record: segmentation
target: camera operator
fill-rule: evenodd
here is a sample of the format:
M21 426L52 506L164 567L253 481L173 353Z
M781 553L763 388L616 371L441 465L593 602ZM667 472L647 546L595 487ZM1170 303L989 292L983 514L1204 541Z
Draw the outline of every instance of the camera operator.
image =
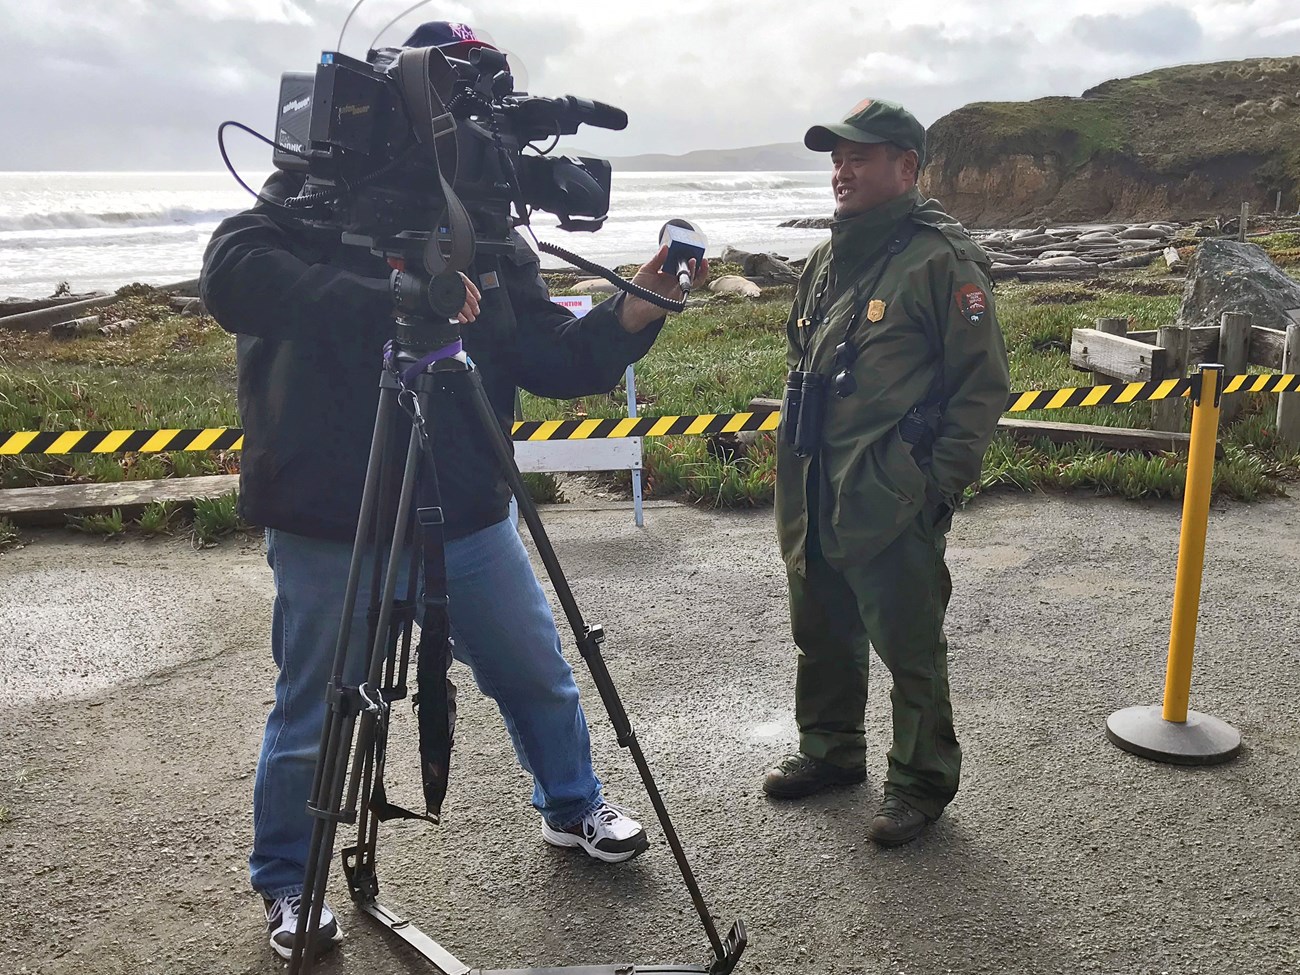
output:
M298 224L261 203L219 225L205 253L201 292L214 317L237 338L238 399L245 432L239 503L243 519L266 528L267 556L275 586L271 644L279 675L256 774L251 884L264 897L271 948L286 959L291 954L313 825L307 812L375 415L381 351L394 330L388 266L363 248L340 245L337 232ZM541 814L543 840L611 863L631 859L649 846L644 828L606 799L592 765L588 728L550 608L507 510L511 493L466 398L441 391L432 394L430 419L446 534L446 562L455 658L470 666L479 687L497 702L520 763L534 778L532 801ZM622 295L605 301L580 320L550 300L534 251L514 232L514 251L501 258L479 255L466 278L464 345L507 432L517 386L544 397L571 398L608 391L651 348L663 324L664 311L640 299ZM424 23L404 46L437 47L452 58L484 44L464 24ZM676 275L660 271L664 248L635 274L634 282L665 297L681 298ZM278 172L264 186L263 196L281 200L297 194L304 177ZM339 940L338 923L326 907L319 923L323 944ZM361 598L351 631L355 642L366 639L365 598ZM701 280L708 265L691 268Z

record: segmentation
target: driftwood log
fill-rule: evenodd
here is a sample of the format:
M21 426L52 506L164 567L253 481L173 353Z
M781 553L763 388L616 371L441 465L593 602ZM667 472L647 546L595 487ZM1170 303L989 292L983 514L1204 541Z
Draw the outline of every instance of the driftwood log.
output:
M110 305L123 299L115 294L70 303L55 307L50 307L0 318L0 330L23 331L42 331L58 324L82 317L96 309ZM157 291L197 295L198 279L189 280L158 286Z

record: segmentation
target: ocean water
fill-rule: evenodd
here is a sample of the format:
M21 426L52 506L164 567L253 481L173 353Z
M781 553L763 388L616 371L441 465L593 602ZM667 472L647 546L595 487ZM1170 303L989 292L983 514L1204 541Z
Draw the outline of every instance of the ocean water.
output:
M159 284L197 277L205 244L220 219L249 206L254 201L226 172L81 173L0 173L0 296L43 297L65 280L74 291L111 290L132 282ZM778 227L787 218L828 215L832 206L828 173L614 173L609 220L594 235L560 232L553 217L539 212L532 222L537 235L588 258L611 265L647 259L653 253L660 228L667 218L682 217L697 223L707 236L711 257L728 245L747 250L775 251L791 258L804 256L827 232ZM260 184L260 175L243 174L251 186ZM544 266L558 266L558 259L545 256Z

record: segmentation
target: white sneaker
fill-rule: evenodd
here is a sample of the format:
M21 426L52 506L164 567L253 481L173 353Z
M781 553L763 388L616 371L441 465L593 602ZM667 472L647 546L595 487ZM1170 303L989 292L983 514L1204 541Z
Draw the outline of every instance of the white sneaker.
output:
M264 904L270 945L273 951L282 958L288 960L292 956L301 904L301 893L273 899L264 898ZM328 905L323 903L321 911L316 943L319 950L325 950L343 939L342 932Z
M649 845L645 829L622 809L608 802L589 812L579 823L567 829L554 828L543 819L542 832L544 840L551 845L563 847L581 847L590 856L609 863L626 861L645 851Z

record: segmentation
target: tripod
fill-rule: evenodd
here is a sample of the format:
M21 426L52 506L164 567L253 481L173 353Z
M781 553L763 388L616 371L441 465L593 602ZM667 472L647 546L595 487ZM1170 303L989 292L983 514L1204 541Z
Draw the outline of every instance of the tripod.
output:
M410 945L445 975L495 975L463 964L406 919L378 902L376 861L378 820L398 816L438 821L451 742L449 704L444 681L450 658L441 510L429 426L431 393L444 389L465 397L514 495L621 745L631 754L710 943L714 958L702 966L645 967L618 965L531 969L532 975L729 975L747 944L743 921L736 921L724 940L718 933L601 653L604 631L585 622L475 368L461 349L458 323L401 312L387 354L327 701L327 711L308 810L315 819L289 975L309 972L317 954L316 942L337 825L357 824L357 844L343 851L342 860L352 898L360 909ZM418 663L422 766L427 815L409 813L388 804L382 785L390 705L406 696L420 559L424 564L426 614L422 623ZM347 680L358 669L349 635L366 562L372 567L364 677L360 682ZM394 516L385 519L383 509L397 475L389 443L402 422L402 413L411 421ZM405 599L395 599L403 558L409 560ZM424 475L421 496L434 504L416 509L417 483ZM426 739L435 755L425 754Z

